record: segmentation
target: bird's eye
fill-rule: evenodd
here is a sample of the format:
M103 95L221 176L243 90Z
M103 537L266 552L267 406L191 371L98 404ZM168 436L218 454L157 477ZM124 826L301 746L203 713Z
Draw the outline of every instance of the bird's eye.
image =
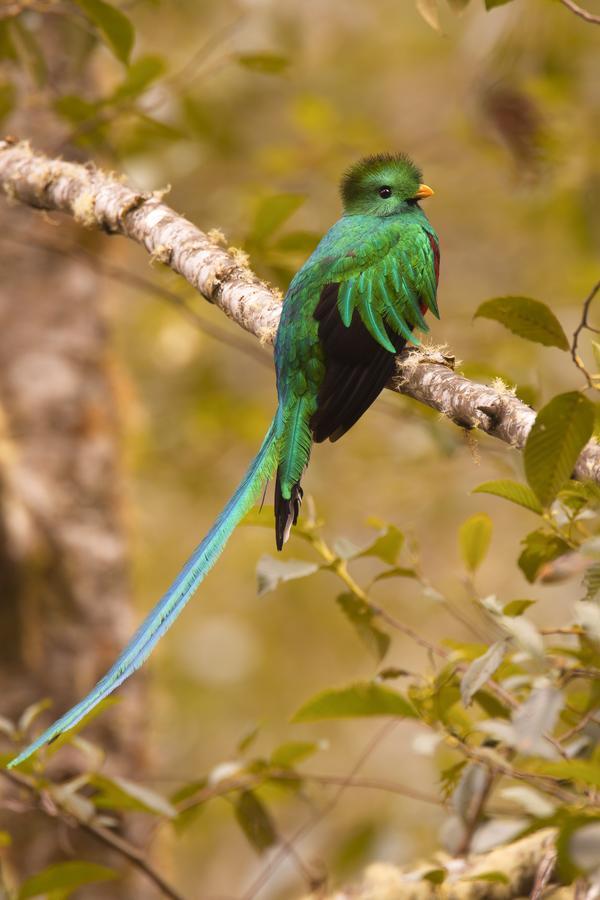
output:
M385 199L389 198L392 194L392 189L388 186L384 186L379 189L378 193L381 198Z

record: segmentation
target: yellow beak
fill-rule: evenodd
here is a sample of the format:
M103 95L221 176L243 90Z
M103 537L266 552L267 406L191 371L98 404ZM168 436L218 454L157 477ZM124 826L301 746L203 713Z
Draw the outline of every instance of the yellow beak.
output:
M418 189L413 198L418 200L425 199L434 195L434 191L428 185L424 184L420 184Z

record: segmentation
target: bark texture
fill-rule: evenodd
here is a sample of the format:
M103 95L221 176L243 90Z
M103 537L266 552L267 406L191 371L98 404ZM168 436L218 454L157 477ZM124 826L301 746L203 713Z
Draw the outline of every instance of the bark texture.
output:
M49 158L33 152L27 144L0 141L0 186L9 200L18 201L34 208L64 212L86 227L96 227L112 234L121 234L141 244L152 256L181 275L206 298L242 327L263 342L273 343L281 311L281 297L252 273L242 252L231 248L227 251L218 240L203 232L162 202L162 195L136 192L114 177L95 168ZM407 395L437 410L463 427L476 428L519 449L523 447L536 413L506 390L502 391L470 381L452 371L453 358L438 351L432 352L404 351L397 359L397 376L387 385L391 390ZM575 470L576 477L600 481L600 445L593 441L584 448Z
M1 713L15 719L33 702L51 695L55 705L46 717L71 706L107 668L132 631L131 594L127 576L127 548L119 501L120 461L119 432L108 354L108 334L102 313L100 279L88 266L74 259L61 259L34 246L19 248L1 238L15 227L41 237L48 225L25 210L0 206L0 583L0 683ZM56 819L51 823L17 788L4 784L0 796L0 830L6 828L14 839L7 858L17 881L51 863L81 857L123 869L122 858ZM142 681L135 679L125 692L120 707L99 721L95 732L109 752L111 768L125 775L142 771ZM156 892L141 879L138 885L126 880L88 889L88 898L154 897ZM55 765L57 777L74 773L81 759L75 752L61 754ZM136 822L128 834L140 838Z

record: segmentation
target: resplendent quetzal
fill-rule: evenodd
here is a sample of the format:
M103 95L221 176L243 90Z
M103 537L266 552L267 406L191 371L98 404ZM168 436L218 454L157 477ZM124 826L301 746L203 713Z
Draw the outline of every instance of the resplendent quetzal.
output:
M16 765L72 727L123 682L143 663L220 555L234 529L256 501L266 480L275 475L275 526L277 547L280 551L298 515L302 494L300 481L309 460L312 441L336 440L352 427L380 393L395 371L395 356L408 342L418 345L413 329L428 330L423 317L427 309L438 315L436 296L439 265L438 236L418 204L434 192L421 181L421 172L406 156L383 154L361 160L349 170L340 183L344 212L292 280L285 297L275 344L278 408L261 447L240 485L165 595L155 606L111 669L87 696L50 727L10 764Z

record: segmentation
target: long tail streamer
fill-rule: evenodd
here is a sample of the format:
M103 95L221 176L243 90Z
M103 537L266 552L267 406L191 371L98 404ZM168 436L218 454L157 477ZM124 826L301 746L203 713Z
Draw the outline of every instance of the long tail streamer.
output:
M156 644L173 623L208 572L217 561L233 531L258 498L264 482L273 475L277 465L277 449L281 419L278 413L274 419L257 454L240 484L206 536L193 553L171 586L152 610L111 668L86 697L62 716L21 753L9 763L9 767L18 766L40 748L73 727L99 703L109 695L143 664Z

